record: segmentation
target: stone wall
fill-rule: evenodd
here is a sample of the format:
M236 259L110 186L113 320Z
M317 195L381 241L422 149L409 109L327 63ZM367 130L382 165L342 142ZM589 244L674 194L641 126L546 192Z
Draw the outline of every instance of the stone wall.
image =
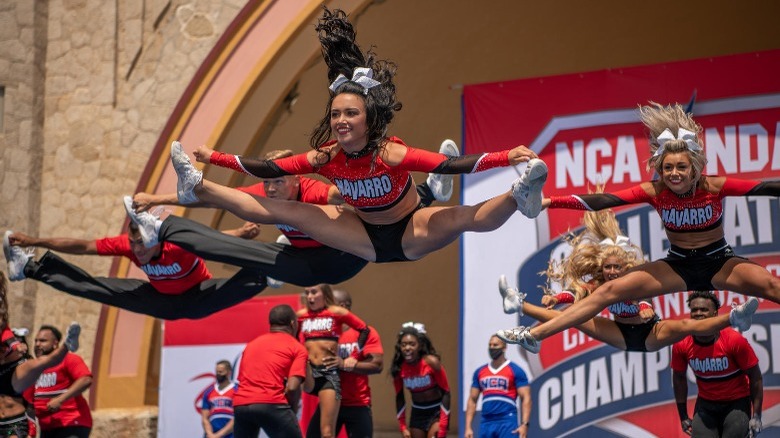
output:
M246 1L238 0L5 0L0 3L0 86L4 87L3 129L0 133L0 231L11 229L34 235L90 239L119 233L125 219L120 197L133 193L158 137L179 98L203 60ZM72 319L82 322L81 356L91 365L101 305L72 297L31 281L11 283L9 295L11 325L34 328L46 323L65 328ZM96 436L153 436L156 432L156 409L129 413L96 412ZM92 256L64 256L94 275L107 275L112 259Z

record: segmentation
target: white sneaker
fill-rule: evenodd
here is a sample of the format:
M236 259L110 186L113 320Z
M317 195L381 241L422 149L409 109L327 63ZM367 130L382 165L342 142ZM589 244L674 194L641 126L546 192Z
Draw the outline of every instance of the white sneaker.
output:
M517 209L528 218L535 218L541 212L542 200L542 188L546 180L548 171L546 163L540 159L536 158L529 161L524 173L516 180L512 183L512 194L517 204Z
M150 248L158 244L158 233L161 222L158 217L148 212L136 212L133 207L133 201L131 196L124 196L123 201L125 209L131 221L138 225L141 236L145 247Z
M754 297L750 297L745 303L738 305L735 303L732 304L732 309L729 315L729 321L731 326L741 332L747 331L752 326L752 318L757 309L758 309L759 303L758 299Z
M78 322L73 322L67 327L66 337L64 343L66 347L70 352L74 352L78 350L79 346L79 337L81 328Z
M449 201L453 193L454 179L454 175L450 174L439 174L429 173L426 182L437 201L444 202ZM460 152L456 143L452 140L446 138L442 143L438 152L449 157L455 157L460 156Z
M24 267L33 256L33 251L32 249L25 251L22 247L10 245L9 236L14 232L8 229L3 236L3 250L8 266L8 276L10 281L20 281L26 278L24 271Z
M514 328L496 331L496 335L505 342L511 344L517 344L532 353L538 353L540 350L540 346L541 342L533 338L528 327L523 326L519 326Z
M267 277L266 280L269 287L276 289L281 288L285 283L282 281L271 278L272 277ZM292 245L289 239L285 234L280 234L276 240L277 243L288 245Z
M177 141L173 141L171 147L171 160L178 177L177 186L177 193L178 201L182 204L189 204L198 202L198 198L194 191L197 186L201 184L203 176L202 171L196 169L192 164L188 155L183 149L181 143Z
M518 291L518 289L508 286L506 276L501 275L499 279L499 291L503 300L503 309L504 313L509 314L518 313L521 317L523 314L523 305L526 294Z

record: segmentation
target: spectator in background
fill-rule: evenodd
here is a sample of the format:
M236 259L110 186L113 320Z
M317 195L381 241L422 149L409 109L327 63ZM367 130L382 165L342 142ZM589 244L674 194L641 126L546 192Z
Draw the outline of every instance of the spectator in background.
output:
M420 323L408 322L403 324L398 336L391 370L396 394L397 419L404 438L446 437L448 428L450 409L450 392L447 376L439 357L426 333L424 325ZM412 409L408 428L406 421L404 387L411 393Z
M358 338L361 333L344 324L342 333L338 341L339 355L323 358L323 364L338 368L341 385L341 405L338 413L336 425L336 434L344 427L349 438L369 438L373 436L373 421L371 407L371 393L368 375L381 373L383 366L383 350L380 337L375 329L369 325L369 335L361 352L358 346ZM332 290L336 305L351 311L352 307L352 298L348 292L341 290ZM320 432L315 428L309 428L306 438L320 438ZM318 406L310 421L314 424L320 424L320 410Z
M92 374L81 357L69 351L61 363L44 370L35 385L33 397L36 415L39 419L42 438L87 438L91 434L92 420L89 406L82 394L92 384ZM42 325L35 338L34 347L36 357L40 358L51 354L58 348L62 338L62 334L56 327L49 325Z
M289 305L277 305L269 313L270 332L260 336L247 344L240 361L238 378L239 388L234 397L234 438L257 438L261 427L270 438L301 438L302 434L294 411L297 407L300 386L306 375L307 349L294 337L298 330L297 317L294 310Z
M232 370L232 366L228 360L222 360L217 362L215 370L216 382L204 392L201 407L202 423L205 434L204 438L233 438L234 418L233 400L237 387L231 380Z
M300 329L299 335L308 351L309 369L311 373L311 379L307 379L303 389L310 394L315 394L319 397L320 423L309 422L307 436L317 435L314 429L319 428L321 436L325 438L334 438L341 397L341 388L337 364L338 341L342 333L345 324L358 332L356 344L357 348L351 357L355 360L366 344L370 331L366 323L343 307L336 305L332 287L327 284L320 284L305 288L306 298L306 306L297 312Z
M516 436L523 438L527 437L532 405L531 393L526 373L518 366L505 358L506 344L496 334L489 338L488 351L491 358L490 362L477 368L474 373L466 410L464 438L473 438L472 422L476 412L478 398L482 393L482 409L478 437L483 438L510 438ZM518 422L518 398L520 401L522 421Z
M683 432L696 437L755 437L762 429L761 419L763 395L763 381L756 354L745 338L733 329L726 328L714 335L692 335L675 344L672 349L671 367L673 371L673 387ZM720 302L715 294L709 291L693 291L687 299L692 319L700 319L717 317ZM690 366L696 378L698 392L693 419L688 417L687 401L688 387L686 369Z

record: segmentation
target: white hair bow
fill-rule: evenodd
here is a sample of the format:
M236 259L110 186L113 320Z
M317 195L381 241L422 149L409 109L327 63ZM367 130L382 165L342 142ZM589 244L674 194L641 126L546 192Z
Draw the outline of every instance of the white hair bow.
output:
M679 127L677 137L675 137L669 129L665 129L656 139L659 146L653 155L653 157L659 156L663 154L665 149L665 143L672 140L684 140L689 151L701 151L702 147L696 142L697 138L695 133Z
M335 93L336 89L344 83L349 81L354 82L362 86L364 94L367 94L369 89L381 84L381 82L373 79L373 71L369 68L359 67L354 69L352 78L348 79L343 74L339 74L335 81L329 86L330 90Z
M416 323L411 321L402 324L402 329L405 328L414 328L417 332L422 334L426 334L426 330L424 324L420 323Z
M608 237L600 241L600 245L605 246L618 246L625 249L631 246L629 238L626 236L618 235L614 241Z

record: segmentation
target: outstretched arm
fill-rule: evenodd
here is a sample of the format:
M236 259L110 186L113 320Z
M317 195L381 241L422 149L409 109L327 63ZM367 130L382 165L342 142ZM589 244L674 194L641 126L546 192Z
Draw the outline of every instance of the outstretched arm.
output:
M310 158L314 159L319 152L313 151L288 157L273 160L245 157L219 152L205 146L202 146L193 151L197 161L216 165L220 167L224 167L261 178L274 178L288 175L314 173L315 170L310 161Z
M535 153L524 146L519 146L514 149L480 154L471 154L454 157L449 157L443 154L405 146L393 142L388 147L388 156L387 161L389 165L398 165L402 170L417 171L442 174L461 174L478 172L498 167L505 167L522 163L537 157Z
M89 240L66 238L37 238L18 232L9 235L9 241L11 245L25 247L40 247L65 253L82 255L87 254L98 254L95 240Z
M643 183L633 187L612 193L598 193L577 195L553 196L542 201L543 208L556 208L595 211L631 204L645 203L650 202L654 189L651 183Z

